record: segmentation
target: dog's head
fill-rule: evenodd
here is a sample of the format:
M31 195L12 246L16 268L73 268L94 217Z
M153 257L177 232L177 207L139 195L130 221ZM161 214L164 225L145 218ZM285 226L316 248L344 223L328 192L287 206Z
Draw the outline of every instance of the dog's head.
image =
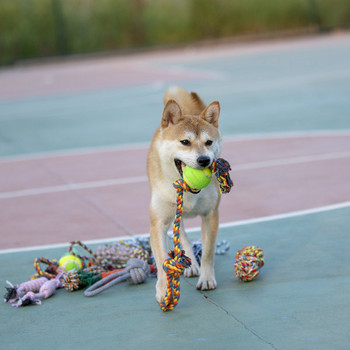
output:
M162 159L168 163L168 166L173 168L172 170L182 177L184 167L187 165L193 168L202 169L210 167L213 162L219 155L221 151L221 137L218 128L218 120L220 112L220 107L219 102L215 101L210 104L198 115L184 115L178 103L174 100L169 100L164 107L160 129L162 136L162 144L160 152L162 153Z

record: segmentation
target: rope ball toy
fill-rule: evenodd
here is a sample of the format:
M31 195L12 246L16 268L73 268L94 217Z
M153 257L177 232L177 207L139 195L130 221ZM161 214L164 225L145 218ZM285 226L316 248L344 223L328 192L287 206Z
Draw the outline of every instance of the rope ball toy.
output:
M264 265L264 256L263 251L261 248L254 246L246 246L237 252L236 256L236 260L234 266L234 272L236 277L240 280L246 282L252 281L254 279L259 275L261 269Z

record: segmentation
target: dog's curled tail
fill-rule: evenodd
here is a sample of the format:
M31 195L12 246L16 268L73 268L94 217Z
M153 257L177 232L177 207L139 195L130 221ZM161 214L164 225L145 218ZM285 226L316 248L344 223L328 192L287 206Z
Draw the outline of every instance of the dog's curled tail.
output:
M184 115L198 115L204 110L206 106L199 96L194 92L188 93L184 88L177 86L173 86L168 89L165 93L164 98L164 106L171 99L175 100L179 105Z

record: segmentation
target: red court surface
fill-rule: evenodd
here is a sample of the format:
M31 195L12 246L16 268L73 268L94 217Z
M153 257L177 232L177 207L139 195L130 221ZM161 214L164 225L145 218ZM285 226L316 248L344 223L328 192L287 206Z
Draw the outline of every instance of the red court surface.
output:
M72 240L90 240L131 236L147 233L149 228L148 213L148 203L149 199L146 166L147 145L125 147L37 156L25 158L14 158L0 162L0 223L2 234L1 249L15 248L51 244L66 243ZM350 171L350 133L335 133L278 135L255 138L241 138L225 139L222 156L230 161L232 168L231 174L235 184L231 194L223 196L220 213L220 224L329 205L347 201L350 196L350 187L342 185L347 182ZM185 221L185 227L196 227L200 222L196 219Z

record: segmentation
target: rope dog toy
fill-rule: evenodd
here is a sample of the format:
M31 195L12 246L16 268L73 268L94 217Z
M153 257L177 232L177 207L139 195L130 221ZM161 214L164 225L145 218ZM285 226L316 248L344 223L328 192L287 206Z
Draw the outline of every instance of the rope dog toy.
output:
M202 242L199 240L197 240L192 242L192 249L195 257L199 265L201 265L202 249ZM216 242L215 254L218 255L224 255L229 251L230 247L230 243L226 240L223 240L217 243Z
M260 274L260 270L264 265L264 256L263 251L261 248L253 246L246 246L237 252L236 257L236 261L234 265L234 271L235 275L239 280L247 282L252 280Z
M184 191L189 191L194 187L189 186L184 179L179 179L174 182L173 185L177 193L176 198L177 203L176 212L173 224L173 240L174 250L168 251L169 258L164 261L163 268L166 273L167 283L167 288L165 297L160 306L163 311L168 311L173 310L179 301L180 295L180 275L184 269L191 266L191 259L185 255L185 253L181 248L179 237L180 237L180 229L183 210L183 195ZM233 185L233 183L228 172L231 168L228 162L221 158L220 158L213 162L211 169L212 173L215 173L218 180L220 192L223 193L228 193Z
M125 280L129 279L131 284L139 284L144 282L147 278L150 273L150 268L147 262L134 258L128 260L125 270L113 273L102 279L84 291L84 295L90 297L100 293L116 284Z
M7 291L7 292L4 296L4 302L7 302L12 303L17 301L21 296L23 294L30 292L38 292L43 284L49 280L45 277L41 277L36 279L21 283L20 285L14 284L16 285L12 285L9 281L5 281L10 285L10 288L6 287Z
M11 306L19 308L18 307L30 305L30 304L39 305L41 304L41 298L47 299L48 298L52 295L54 294L56 289L62 287L62 283L59 279L61 276L61 274L55 278L47 281L40 287L39 292L40 293L35 293L31 291L30 291L21 298L20 297L19 301Z
M36 274L30 278L32 280L41 277L45 277L49 279L55 278L58 273L58 269L59 267L58 261L55 259L48 259L43 257L39 257L39 258L34 259L34 267L37 272L37 274ZM48 266L45 271L42 270L40 266L40 262L41 263L48 265Z
M83 261L87 260L89 265L96 265L100 266L104 269L107 270L111 269L110 263L105 259L103 259L98 256L82 242L78 240L70 242L69 252L70 254L79 258ZM80 246L90 254L90 256L82 256L76 253L73 249L74 245L78 245Z

